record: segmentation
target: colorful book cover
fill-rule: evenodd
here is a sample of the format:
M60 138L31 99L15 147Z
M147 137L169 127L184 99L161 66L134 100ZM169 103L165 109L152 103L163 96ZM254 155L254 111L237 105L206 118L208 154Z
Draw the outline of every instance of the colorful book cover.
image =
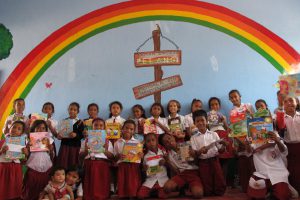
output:
M35 133L30 133L30 152L36 152L49 151L48 147L50 144L50 139L51 137L49 132L33 132Z
M266 117L270 117L271 115L269 111L270 110L264 109L258 109L257 112L254 113L253 117L255 118Z
M157 130L156 125L152 122L154 121L150 119L146 119L144 125L144 134L152 133L157 134Z
M42 120L46 121L47 119L47 114L41 113L43 114L36 113L32 113L30 117L30 122L31 126L34 122L34 121L38 120Z
M65 119L65 120L60 121L59 128L59 133L63 138L67 138L71 137L69 135L72 131L73 133L73 121L69 119Z
M89 119L84 121L84 125L86 130L92 130L92 123L93 119Z
M223 123L219 120L222 118L222 114L216 111L213 110L207 113L208 117L208 124L210 128L212 127L219 126L219 125L223 126Z
M168 122L169 127L171 132L173 133L178 132L183 132L183 129L181 125L180 118L175 118L173 119L169 119Z
M8 147L9 150L6 153L5 158L10 160L23 159L25 158L25 156L22 152L22 148L26 147L26 139L27 139L26 135L21 135L23 136L16 137L12 137L10 136L6 137L5 142Z
M162 158L162 156L160 155L157 155L149 157L146 159L146 164L148 167L147 171L146 172L147 176L155 175L155 174L159 173L163 170L161 166L160 167L159 162Z
M283 95L296 96L300 96L300 73L297 74L283 75L279 77L280 93L285 94Z
M87 144L91 153L104 153L105 151L105 147L104 147L106 140L106 130L89 130L88 133L88 142Z
M25 116L23 115L19 115L15 114L12 120L13 122L16 121L24 121L25 120Z
M246 120L247 118L247 116L246 107L242 107L240 108L236 108L231 110L230 113L230 123L234 123Z
M143 145L140 143L125 143L123 149L122 154L125 155L125 159L124 157L123 162L141 163L141 159L138 155L138 154L143 152Z
M180 160L187 162L192 161L194 160L193 156L192 158L190 154L191 144L188 140L187 142L179 143L178 146L179 150L179 154Z
M106 123L106 128L107 138L110 139L119 139L121 136L121 125L118 123Z
M228 136L231 137L242 137L247 136L248 129L247 128L247 120L242 120L244 121L238 121L240 122L233 123L229 126L230 130L230 132Z
M271 117L268 117L264 118L254 118L248 121L248 129L249 129L248 133L248 137L252 144L264 144L268 142L268 133L269 131L273 131L273 126L272 119Z

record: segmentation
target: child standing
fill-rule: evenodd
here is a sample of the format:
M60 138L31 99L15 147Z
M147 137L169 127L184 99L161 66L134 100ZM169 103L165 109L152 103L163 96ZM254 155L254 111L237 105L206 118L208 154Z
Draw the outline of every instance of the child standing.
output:
M180 134L185 131L185 121L184 116L177 114L179 113L181 108L181 104L176 100L171 100L168 102L167 109L169 114L168 119L168 125L170 129L171 134L176 135L176 134Z
M239 142L239 146L237 151L238 157L238 173L240 181L241 186L243 191L246 192L248 187L249 180L254 170L253 161L251 156L250 158L242 142ZM247 103L248 104L241 103L241 95L239 91L237 90L231 90L229 93L229 98L233 105L233 107L230 112L230 116L235 115L245 116L244 117L245 119L250 118L252 118L254 111L253 107L251 104ZM238 138L237 141L241 141Z
M190 138L193 134L193 133L197 133L198 131L195 126L193 120L193 118L192 113L196 111L197 110L203 109L202 108L203 104L201 100L199 99L193 99L191 105L191 113L187 115L185 115L185 126L187 133L187 134Z
M122 160L126 157L123 153L123 149L125 144L128 143L132 143L139 144L139 141L133 138L134 131L136 127L135 126L135 122L132 120L126 120L123 125L122 130L122 138L118 139L115 143L114 148L114 152L118 165L118 177L117 181L118 193L118 197L121 198L133 198L137 196L137 192L141 184L140 163L125 162ZM141 158L143 157L142 152L137 155Z
M113 148L112 143L108 140L106 140L105 149L105 153L89 153L88 140L87 138L82 144L80 152L80 157L84 157L84 165L85 171L83 193L86 194L84 198L87 200L100 199L105 199L109 198L110 185L111 181L110 176L110 167L111 163L110 161L114 158L113 153ZM95 118L92 123L93 130L105 130L105 121L100 118Z
M137 104L132 107L132 112L134 116L134 120L136 124L136 128L134 136L134 138L142 142L144 141L144 130L143 125L145 121L146 117L144 108L139 104Z
M160 134L169 133L168 121L167 120L164 113L163 106L159 103L153 103L150 109L150 112L152 116L149 118L147 119L149 120L156 125L157 134L160 135Z
M26 133L28 129L28 119L23 113L25 109L25 101L23 98L19 98L14 100L13 105L14 114L10 115L6 120L2 132L3 130L3 134L8 134L10 130L10 128L14 121L22 121L26 124L25 131Z
M122 128L124 121L125 123L125 119L120 116L121 113L123 109L123 107L121 103L122 102L116 101L109 103L109 108L110 112L109 119L106 120L106 123L119 123Z
M99 107L96 103L92 103L88 105L87 110L89 117L90 118L84 119L84 124L85 128L83 133L84 133L85 137L87 134L88 130L91 130L92 128L92 123L93 119L94 119L98 118L99 108Z
M47 184L49 179L49 175L51 171L52 163L52 159L54 156L53 146L54 145L50 144L46 147L50 150L47 152L30 152L26 165L28 168L23 181L22 195L22 199L27 200L29 200L38 199L39 195L39 194L44 188ZM48 132L48 128L47 123L43 120L36 120L32 125L30 132L32 133L35 132ZM52 142L53 144L53 139Z
M137 195L139 199L144 199L150 197L150 193L153 191L157 191L158 194L158 198L166 198L168 197L166 193L164 192L163 188L164 184L168 181L167 171L165 166L164 153L161 149L158 148L158 141L156 136L154 133L150 133L145 136L145 141L147 152L144 157L143 160L143 168L146 173L147 176L146 180L143 184L139 190Z
M69 105L68 111L69 113L69 118L66 119L71 120L72 120L73 126L73 131L69 134L69 138L63 138L59 133L58 135L58 139L61 139L61 145L58 156L57 161L58 165L67 168L70 166L77 165L79 160L79 152L81 144L81 140L83 137L84 124L83 123L77 116L79 112L80 107L78 103L74 102Z
M204 195L207 196L217 195L219 196L223 195L226 189L226 185L221 166L220 165L218 156L219 152L224 152L223 146L219 144L223 142L218 142L220 139L217 133L207 130L207 113L203 110L198 110L193 113L194 124L198 127L199 132L191 137L191 141L192 147L199 159L199 165L200 177L204 187Z
M0 199L6 200L7 199L16 199L21 197L22 189L22 170L21 161L19 160L9 160L5 159L5 155L8 150L8 146L4 144L0 150L0 186L1 184L0 191ZM15 121L10 125L10 129L9 134L5 136L8 137L18 137L24 134L25 134L25 123L21 121ZM25 146L22 150L26 157L28 155L28 151Z
M172 171L175 175L165 183L164 187L164 191L168 194L177 191L183 187L187 184L191 193L194 198L201 198L203 195L203 190L202 181L199 176L199 170L197 166L193 162L189 162L181 159L179 154L179 150L175 140L174 136L169 134L165 134L160 137L160 140L168 152L168 154L165 158L168 165ZM190 150L189 154L193 154L193 151Z

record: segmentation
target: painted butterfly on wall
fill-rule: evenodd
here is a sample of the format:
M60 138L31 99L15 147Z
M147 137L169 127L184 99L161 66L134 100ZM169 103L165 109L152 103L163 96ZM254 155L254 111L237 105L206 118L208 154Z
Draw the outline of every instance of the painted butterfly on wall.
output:
M45 85L47 89L50 89L52 86L52 82L46 82Z

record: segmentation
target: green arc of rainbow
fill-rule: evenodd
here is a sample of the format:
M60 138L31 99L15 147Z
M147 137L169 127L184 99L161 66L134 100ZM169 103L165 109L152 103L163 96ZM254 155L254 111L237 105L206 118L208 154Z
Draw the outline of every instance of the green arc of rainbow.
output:
M281 73L285 72L289 73L292 69L292 65L297 65L300 61L299 53L281 38L263 26L252 20L236 12L221 6L205 2L189 0L133 0L112 5L93 11L70 22L51 34L31 51L16 67L2 86L0 90L0 128L2 129L6 118L12 111L12 103L14 99L20 97L25 98L39 79L53 63L69 50L82 42L95 35L108 30L135 23L157 20L175 21L191 23L202 26L208 27L226 34L242 42L257 52L266 59Z

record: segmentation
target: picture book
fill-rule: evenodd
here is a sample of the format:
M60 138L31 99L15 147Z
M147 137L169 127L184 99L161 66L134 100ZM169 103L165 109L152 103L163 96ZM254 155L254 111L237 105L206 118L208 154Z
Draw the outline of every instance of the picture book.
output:
M23 121L24 123L25 117L24 115L19 115L15 114L13 117L12 121L14 122L15 121Z
M47 119L47 114L41 113L43 114L36 113L32 113L30 117L30 124L31 126L34 122L34 121L38 120L42 120L46 121Z
M295 97L296 96L300 96L300 73L297 74L283 75L279 77L280 93L291 96Z
M271 117L271 114L269 110L265 109L258 109L257 112L255 112L253 116L254 118L265 117Z
M235 108L230 111L230 119L229 117L230 123L234 123L246 120L247 118L247 114L246 110L247 110L246 106L246 105L239 108Z
M121 125L118 123L106 123L106 128L107 138L110 139L119 139L121 136Z
M93 119L89 119L84 121L84 125L86 130L92 130L92 123Z
M122 154L125 155L125 159L124 157L123 162L141 163L141 159L138 155L138 154L143 152L143 145L140 143L125 143L123 149Z
M223 126L223 123L221 121L223 115L219 112L213 110L207 113L208 119L208 124L210 128L212 127L219 126L219 125Z
M273 127L272 118L271 117L267 117L263 118L254 118L248 121L248 135L249 141L253 142L251 143L254 144L264 144L268 142L268 133L269 131L273 131Z
M144 125L144 134L152 133L157 134L157 130L156 126L151 119L146 119Z
M23 159L25 158L25 156L22 152L22 148L26 147L26 142L27 136L25 135L21 135L23 136L14 137L10 136L6 137L5 142L8 147L9 150L6 153L5 158L10 160Z
M103 153L105 152L105 148L104 146L106 142L106 130L89 130L88 133L88 142L87 144L91 153Z
M179 154L180 160L187 162L189 161L193 161L194 159L190 154L191 144L188 140L187 142L179 143L178 146L179 150Z
M51 137L49 132L33 132L35 133L30 133L30 152L36 152L49 151L48 146L49 148L50 143L50 139Z
M65 119L65 120L60 121L58 130L59 134L64 138L68 138L70 137L69 135L72 131L73 133L73 121L69 119Z
M159 173L163 170L161 166L160 167L159 162L162 158L162 156L160 155L157 155L149 157L146 159L146 164L148 167L147 171L146 172L147 176L155 175L155 174Z
M229 129L230 127L230 132L228 136L231 137L242 137L247 136L247 130L248 132L247 125L247 120L244 120L240 121L230 124Z
M183 128L180 121L180 118L175 118L173 119L169 119L168 122L169 127L171 132L174 133L179 132L183 132Z

